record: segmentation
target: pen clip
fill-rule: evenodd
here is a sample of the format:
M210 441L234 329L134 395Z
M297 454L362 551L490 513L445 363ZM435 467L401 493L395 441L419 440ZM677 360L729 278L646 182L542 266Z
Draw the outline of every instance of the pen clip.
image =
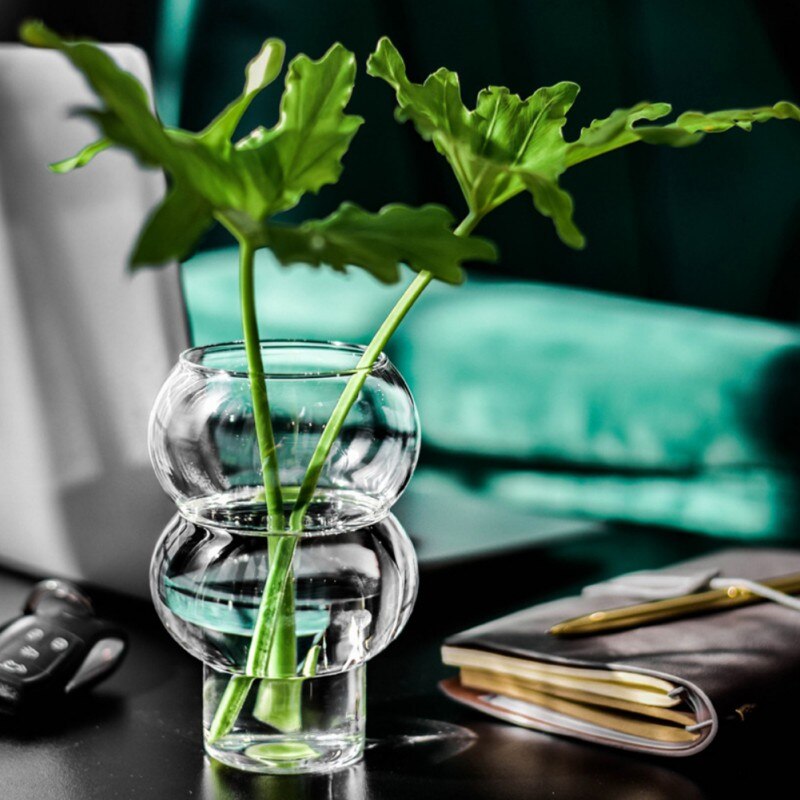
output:
M731 597L731 592L747 592L751 594L787 607L796 611L800 611L800 599L786 593L749 579L723 576L710 580L710 589L725 589Z
M625 574L603 582L586 586L581 594L589 597L614 595L634 600L657 600L693 594L709 588L712 582L720 573L720 569L708 569L687 574L666 574L662 571L638 571Z

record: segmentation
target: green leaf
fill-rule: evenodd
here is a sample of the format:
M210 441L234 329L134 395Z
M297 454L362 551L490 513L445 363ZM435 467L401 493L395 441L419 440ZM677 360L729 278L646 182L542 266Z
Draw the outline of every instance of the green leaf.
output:
M120 68L109 55L91 42L62 40L39 21L22 25L21 36L29 44L61 50L82 73L105 105L101 110L80 112L97 123L106 139L131 151L145 164L160 166L172 174L176 181L192 188L216 208L237 205L243 193L242 181L235 171L225 164L224 155L206 146L198 136L181 131L165 129L152 110L147 92L142 84L130 73Z
M84 147L77 155L49 164L50 170L61 175L86 165L97 155L112 146L113 142L106 138L102 138Z
M411 120L421 135L432 142L450 163L472 213L481 217L520 192L530 191L538 208L553 218L558 232L572 247L583 241L571 220L572 201L557 184L557 178L564 170L564 142L561 130L579 89L575 83L567 82L541 88L524 100L504 87L491 86L479 93L475 110L469 111L463 103L457 74L440 68L421 84L409 82L402 58L391 42L383 37L368 62L367 73L385 80L395 89L398 104L397 115L400 120Z
M580 88L574 83L564 82L537 90L525 100L503 87L490 86L479 93L474 111L467 108L462 102L457 74L440 68L419 85L408 80L402 58L390 41L383 37L368 62L367 72L386 81L395 90L397 101L396 117L401 121L410 120L423 138L430 140L451 165L471 212L479 218L523 191L531 193L536 210L553 220L558 236L571 247L580 248L586 242L572 220L573 200L559 184L560 176L571 166L638 141L680 147L697 143L708 133L717 133L736 127L749 131L753 123L776 119L800 119L800 109L789 101L752 109L711 112L686 112L667 125L647 125L669 114L672 108L666 103L640 103L630 108L616 110L607 118L593 121L574 142L565 141L562 131L568 112Z
M398 51L387 37L383 37L367 61L367 73L375 77L381 77L395 89L398 105L396 116L401 121L411 120L424 138L434 140L437 144L460 139L468 139L471 134L468 113L462 102L458 75L442 67L427 78L423 85L415 84L408 80L405 65Z
M285 55L285 45L280 39L270 38L265 41L260 51L247 65L245 71L245 84L240 96L233 101L208 125L201 135L207 142L215 144L229 141L234 134L241 118L256 95L276 79L280 73Z
M138 154L151 162L164 164L169 161L173 150L162 126L150 109L150 103L146 90L133 75L117 66L111 57L95 44L83 41L64 41L40 22L28 22L23 24L20 31L21 37L27 44L61 50L82 73L96 93L106 105L106 114L114 116L120 125L126 129L126 146L135 147Z
M216 209L235 207L241 202L244 191L242 178L225 162L222 154L211 149L197 136L178 129L163 129L164 140L161 144L161 158L141 143L148 138L141 135L141 127L129 125L111 110L85 110L78 113L94 121L106 138L131 152L146 166L161 167L173 176L175 181L190 187L209 202Z
M482 143L477 154L471 152L462 160L471 165L471 195L474 208L491 210L525 189L531 192L537 210L549 209L547 215L552 217L559 233L573 229L571 218L572 201L556 182L565 168L562 129L566 121L566 114L578 94L579 86L570 82L562 82L553 86L540 88L525 100L503 87L490 87L479 94L475 111L470 115ZM568 244L575 245L576 237L570 234Z
M751 109L740 109L719 111L707 113L693 111L683 112L673 125L690 132L718 133L737 127L749 132L752 128L752 123L762 123L772 119L792 119L800 122L800 107L788 101L781 101L771 106L764 106Z
M399 280L399 263L405 263L416 272L427 270L440 280L456 284L463 280L462 263L467 260L493 261L497 258L494 246L483 238L455 236L452 229L453 217L446 208L435 205L427 205L417 208L396 204L386 206L377 213L370 213L351 203L346 203L323 220L312 220L295 227L272 224L263 226L261 243L271 248L279 260L286 265L302 262L314 266L326 265L343 272L350 266L361 267L386 284Z
M642 102L630 108L616 110L607 118L592 121L589 127L582 129L578 140L567 145L566 161L568 166L598 156L639 140L639 129L634 129L634 124L642 120L656 120L668 115L672 109L668 103L654 103ZM682 143L675 139L674 146ZM693 143L687 140L686 144Z
M782 101L773 105L749 109L736 109L706 113L694 111L683 112L674 122L664 125L650 125L637 123L659 119L670 113L671 107L665 103L641 103L629 109L617 109L607 118L593 121L588 128L582 130L578 140L568 145L567 167L637 141L654 144L682 147L699 143L706 134L724 132L735 127L750 132L754 123L762 123L772 119L792 119L800 122L800 108L793 103Z
M250 209L252 218L258 219L294 207L305 193L317 193L324 185L336 183L343 169L341 161L363 120L359 116L345 114L344 110L351 97L355 80L356 64L353 54L339 44L335 44L316 62L304 55L297 56L289 65L278 123L271 129L259 128L237 143L233 157L250 174L257 174L273 188L255 200Z
M582 249L585 245L585 238L573 221L573 212L574 204L571 196L553 180L546 180L532 174L522 175L523 182L532 195L534 206L539 213L553 220L557 234L564 243L575 249Z
M234 145L230 139L253 97L276 78L283 62L285 47L278 39L268 39L246 69L244 91L199 134L164 127L153 111L146 90L134 76L123 70L97 45L84 41L65 41L38 21L23 24L20 36L31 45L58 49L82 72L103 103L103 107L81 112L95 122L107 140L132 152L143 164L163 167L195 206L207 206L212 216L225 224L238 239L257 231L264 220L297 204L305 192L316 192L326 185L337 181L342 171L341 161L363 119L343 112L353 91L356 67L353 54L337 43L317 62L301 54L289 66L277 124L269 130L260 127ZM174 233L174 242L168 246L169 225L148 234L141 244L146 253L157 239L160 246L151 249L159 259L189 250L185 239L194 241L194 230ZM88 160L101 146L98 142L55 168L63 172Z
M150 216L140 234L130 259L131 267L153 266L187 258L194 250L199 239L214 222L211 207L203 198L185 187L175 184L169 191L165 198Z

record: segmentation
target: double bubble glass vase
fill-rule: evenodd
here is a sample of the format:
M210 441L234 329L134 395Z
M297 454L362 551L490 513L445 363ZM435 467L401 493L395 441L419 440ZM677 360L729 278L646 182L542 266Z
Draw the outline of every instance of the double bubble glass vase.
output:
M182 647L203 662L203 720L205 749L214 758L235 768L272 773L327 771L351 764L361 758L365 740L365 664L397 637L410 615L417 589L417 564L410 540L390 510L412 476L419 450L419 421L408 386L383 354L368 373L328 455L299 529L275 530L269 519L244 345L235 343L190 349L183 354L156 399L150 422L150 452L158 480L179 508L157 543L151 566L151 592L162 623ZM361 347L331 343L277 341L262 343L262 355L285 517L289 519L311 458L348 381L357 373Z

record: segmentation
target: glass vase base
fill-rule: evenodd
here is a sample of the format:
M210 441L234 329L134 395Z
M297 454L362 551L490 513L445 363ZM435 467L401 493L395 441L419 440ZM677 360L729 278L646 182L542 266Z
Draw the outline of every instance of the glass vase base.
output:
M214 759L232 768L262 774L298 774L328 772L347 767L361 760L364 750L364 738L360 736L302 736L294 737L284 734L273 736L252 736L232 734L221 738L213 744L205 743L206 753Z
M366 666L362 664L350 670L333 674L280 679L249 679L245 684L237 714L225 732L212 738L211 730L220 730L219 713L230 700L231 675L204 665L204 743L207 754L217 761L236 769L268 774L295 774L329 772L351 765L361 759L365 743L365 684Z

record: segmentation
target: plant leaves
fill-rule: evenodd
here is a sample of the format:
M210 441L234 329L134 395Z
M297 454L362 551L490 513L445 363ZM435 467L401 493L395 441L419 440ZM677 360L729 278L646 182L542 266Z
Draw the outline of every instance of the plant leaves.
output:
M49 165L50 170L61 175L86 165L97 155L112 146L113 142L106 138L102 138L84 147L84 148L75 155Z
M436 205L427 205L416 208L398 204L387 205L377 213L370 213L351 203L345 203L326 219L309 221L297 226L267 225L263 226L261 243L271 248L279 260L286 265L302 262L314 266L327 265L342 272L352 265L368 271L381 281L391 284L399 279L399 262L405 263L415 271L429 270L437 279L455 284L463 281L462 263L466 260L496 260L496 250L489 241L481 238L456 236L452 231L453 217L446 208Z
M199 239L214 222L211 206L201 197L192 191L178 184L174 184L146 222L140 234L130 259L131 267L156 266L176 260L181 261L191 255Z
M667 125L648 124L669 114L672 108L666 103L640 103L630 108L615 110L608 118L593 121L574 142L565 141L562 131L568 112L580 88L574 83L564 82L538 90L525 100L503 87L490 86L479 93L474 111L464 107L456 73L440 68L419 85L409 81L402 58L389 39L382 38L368 62L367 72L386 81L395 90L397 101L396 117L401 121L411 120L422 137L431 141L451 165L471 212L479 218L524 190L531 193L536 210L553 220L558 236L571 247L580 248L586 242L572 219L574 201L559 183L560 177L570 166L638 141L680 147L698 143L705 134L721 132L736 127L749 131L753 123L776 119L800 119L800 108L786 101L759 108L710 112L686 112Z
M558 232L564 232L569 244L576 246L582 239L575 231L571 218L572 201L557 185L557 178L564 170L564 142L561 132L566 116L580 88L568 81L542 88L524 100L504 87L491 86L479 93L475 110L469 111L463 103L457 74L445 69L436 70L423 84L415 84L408 80L403 59L389 39L383 38L369 59L367 69L370 75L384 79L395 89L398 105L396 114L399 120L411 120L421 135L430 140L449 161L472 213L482 216L526 189L533 194L535 204L553 218Z
M641 103L631 108L615 110L608 118L593 121L588 128L583 128L578 140L568 145L566 162L570 166L637 141L654 144L682 147L699 143L706 134L721 133L735 127L750 132L754 123L762 123L772 119L793 119L800 122L800 108L793 103L782 101L772 105L749 109L726 110L706 113L694 111L683 112L674 122L664 125L635 124L644 121L652 121L668 115L672 108L666 103Z
M280 39L270 38L264 42L260 51L245 67L245 84L241 94L224 109L201 133L201 137L211 144L220 144L229 142L245 112L254 98L277 78L282 68L285 55L285 45Z
M374 214L347 203L330 216L294 227L268 223L271 216L294 206L306 192L315 192L340 178L342 159L363 119L344 113L353 91L356 65L353 54L337 43L317 61L300 54L289 64L277 123L270 129L259 127L234 144L229 141L252 97L277 77L284 54L282 42L267 40L258 55L247 65L244 91L199 134L164 127L151 110L145 88L97 46L84 42L65 42L38 22L23 27L22 35L28 42L61 50L83 72L106 106L83 111L102 131L106 140L129 149L144 163L161 166L172 175L172 188L148 220L132 253L132 267L185 258L214 219L223 222L235 236L257 247L270 246L284 264L301 262L343 270L350 266L361 267L385 282L398 281L400 261L417 271L427 270L443 281L458 283L463 279L462 262L471 259L494 260L495 248L485 240L454 235L451 214L440 206L411 207L393 204ZM558 215L564 205L558 197L537 188L538 203ZM92 145L72 160L75 164L88 159L101 144ZM510 147L515 143L497 139L490 147ZM521 151L526 158L530 148Z
M263 197L263 207L253 206L250 214L256 219L286 210L296 205L305 193L317 193L324 185L336 183L343 169L341 160L364 119L343 113L353 91L356 69L355 56L339 44L335 44L317 62L304 55L296 56L289 65L277 124L271 129L259 128L237 143L234 158L244 165L248 174L259 172L264 180L272 185L273 191Z
M169 254L188 254L211 217L224 223L236 237L257 235L264 220L297 204L305 192L315 192L339 179L342 169L341 161L363 119L343 112L353 91L356 66L353 54L337 43L317 62L303 55L295 57L288 68L278 123L272 129L258 128L235 145L229 140L253 97L276 78L282 66L285 48L278 39L268 39L246 69L243 92L199 134L163 126L152 110L146 90L134 76L120 68L98 45L83 41L64 41L40 22L26 22L20 29L22 39L32 45L60 50L81 71L104 104L102 108L81 111L98 125L105 138L53 167L60 173L82 165L107 145L104 140L132 151L143 164L161 167L170 174L176 187L149 223L134 253L135 263L165 260ZM203 211L197 224L189 224L190 211Z

